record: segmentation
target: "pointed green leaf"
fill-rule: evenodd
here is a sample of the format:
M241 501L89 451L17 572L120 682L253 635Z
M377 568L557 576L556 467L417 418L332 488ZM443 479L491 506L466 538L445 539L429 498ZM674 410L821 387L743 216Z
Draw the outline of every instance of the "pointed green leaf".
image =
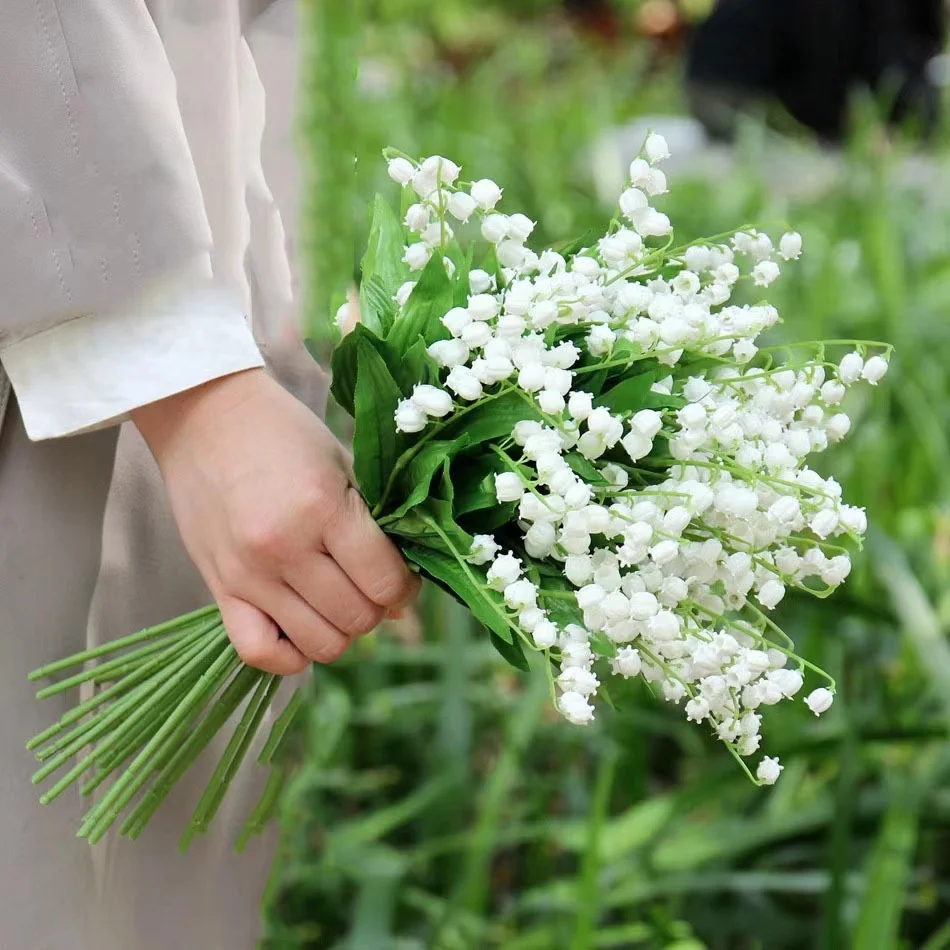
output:
M402 395L379 352L367 339L360 339L356 345L358 371L354 396L355 420L354 445L354 471L360 488L368 504L374 505L378 502L404 442L395 431L393 417Z
M520 638L516 637L509 641L495 634L494 630L490 630L490 642L497 652L511 665L525 672L530 672L530 666L525 656Z
M504 642L511 644L515 635L505 620L506 610L501 594L485 586L483 568L469 566L467 570L461 566L456 557L431 548L408 544L404 549L405 556L421 567L423 571L454 597L466 605L476 618ZM474 583L470 574L479 579L480 583Z
M603 406L615 413L628 412L636 412L644 408L652 385L656 382L655 375L649 371L638 375L626 378L616 385L606 389L595 401L595 406Z
M414 507L428 498L433 477L442 466L450 462L451 458L469 444L468 436L463 434L459 439L452 441L439 440L428 443L417 454L407 468L403 483L412 487L408 497L394 509L390 516L394 519L400 519Z
M360 341L366 341L378 347L384 343L362 324L358 325L334 347L331 359L331 393L338 404L350 415L354 415L354 398L357 376L357 351Z
M448 334L440 320L453 306L454 290L439 254L434 254L422 273L405 306L397 316L386 338L391 347L400 354L404 354L421 335L427 345L437 340L447 338Z
M483 442L501 439L509 436L517 422L527 419L541 420L540 412L532 402L523 398L516 392L512 391L488 401L458 416L456 420L448 424L442 435L456 437L464 432L471 439L470 444L474 446Z
M372 218L368 246L361 265L362 278L361 299L361 322L378 334L387 331L382 318L385 310L381 312L377 307L383 297L391 299L400 285L408 276L408 269L402 261L405 244L404 229L388 202L377 194L372 210Z

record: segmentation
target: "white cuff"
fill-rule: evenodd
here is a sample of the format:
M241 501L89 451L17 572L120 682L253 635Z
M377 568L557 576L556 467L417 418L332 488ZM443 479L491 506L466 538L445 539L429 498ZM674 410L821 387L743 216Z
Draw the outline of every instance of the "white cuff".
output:
M129 312L86 315L2 347L0 358L14 388L27 434L33 441L70 435L123 421L131 410L226 375L265 365L242 309L235 299L218 289L191 287L155 298Z

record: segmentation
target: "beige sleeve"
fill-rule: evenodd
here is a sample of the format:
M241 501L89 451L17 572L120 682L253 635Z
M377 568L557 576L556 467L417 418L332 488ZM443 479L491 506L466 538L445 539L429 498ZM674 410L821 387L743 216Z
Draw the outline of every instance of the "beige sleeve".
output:
M3 0L0 36L0 360L14 384L30 437L43 439L115 422L131 409L227 373L262 364L240 303L211 280L211 235L177 103L175 82L159 37L142 0Z

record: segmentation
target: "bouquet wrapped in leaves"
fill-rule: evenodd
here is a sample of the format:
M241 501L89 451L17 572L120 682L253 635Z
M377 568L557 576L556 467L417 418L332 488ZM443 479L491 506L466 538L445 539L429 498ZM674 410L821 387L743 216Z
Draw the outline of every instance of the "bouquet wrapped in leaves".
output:
M867 523L864 511L843 502L840 485L809 468L809 459L846 435L851 422L838 407L852 383L877 384L889 366L885 344L832 342L758 348L757 340L780 316L760 295L801 252L801 236L787 232L777 243L753 229L677 247L669 219L652 203L668 189L660 165L668 153L663 137L653 134L632 164L617 216L602 237L538 252L527 245L535 224L523 214L501 212L502 189L491 180L461 181L458 165L438 155L419 162L388 151L389 176L403 188L400 211L377 197L360 290L361 322L334 348L332 393L355 420L354 467L360 489L376 520L419 571L468 606L509 664L549 677L553 705L573 724L590 723L611 678L638 678L721 741L757 784L774 784L783 768L776 757L758 757L764 711L798 695L817 716L831 706L836 685L803 658L770 614L792 587L824 598L845 580L851 567L845 542L860 542ZM173 786L218 732L238 720L184 841L208 827L279 686L277 677L241 665L215 609L209 608L38 670L37 678L74 666L82 670L40 692L41 696L90 681L98 691L29 743L42 762L36 781L66 772L42 798L47 802L79 779L86 794L108 783L78 832L95 842L122 816L121 832L136 837ZM299 695L273 724L259 761L275 770L241 840L264 826L287 774L274 758L300 705Z

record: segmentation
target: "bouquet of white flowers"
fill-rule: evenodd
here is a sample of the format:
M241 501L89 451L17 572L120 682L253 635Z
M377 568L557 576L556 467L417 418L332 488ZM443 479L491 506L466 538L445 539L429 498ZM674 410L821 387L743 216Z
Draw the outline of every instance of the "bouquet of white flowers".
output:
M850 384L879 382L888 368L889 345L835 341L759 349L755 340L780 318L767 302L732 304L737 287L767 288L803 248L799 234L787 232L777 245L755 229L675 247L669 218L651 204L668 189L660 164L668 154L665 140L653 133L632 165L617 216L601 238L537 253L526 246L535 224L523 214L499 212L502 189L491 180L462 182L458 165L437 155L420 162L388 150L389 175L403 188L401 217L377 197L360 292L361 322L334 350L332 393L355 420L354 465L358 486L378 523L419 570L469 607L506 661L527 672L530 654L541 654L555 706L572 724L590 723L608 677L637 678L718 737L756 783L773 784L783 768L775 757L746 764L760 749L763 708L797 697L809 676L816 682L803 701L818 716L832 704L836 684L827 674L795 654L793 643L769 616L791 587L825 597L847 578L851 561L840 540L860 541L867 524L864 510L844 503L839 485L807 467L807 458L846 436L851 422L838 408ZM228 641L217 610L208 609L51 665L33 676L106 659L40 692L43 696L85 682L107 685L30 743L44 763L35 780L69 769L43 799L47 802L86 773L85 794L112 780L79 831L94 842L129 808L121 830L134 838L209 741L244 708L185 839L208 827L277 690L278 678L243 666ZM277 800L285 772L278 764L243 837L262 827ZM259 761L270 765L300 704L298 695L273 726ZM478 230L490 247L475 267L475 246L455 236Z

